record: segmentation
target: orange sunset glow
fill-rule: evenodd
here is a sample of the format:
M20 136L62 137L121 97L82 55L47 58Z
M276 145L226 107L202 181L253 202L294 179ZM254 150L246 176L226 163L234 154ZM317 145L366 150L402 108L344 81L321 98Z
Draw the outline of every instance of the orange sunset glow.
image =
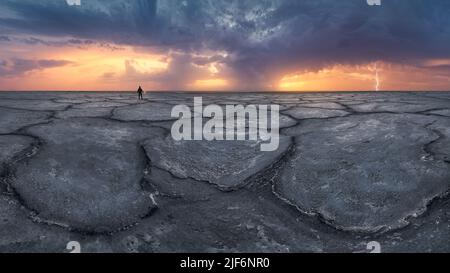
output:
M166 56L158 54L136 52L136 51L129 47L125 47L118 50L114 50L97 47L91 47L87 49L69 48L53 48L40 50L37 57L33 52L24 52L27 58L59 60L66 60L68 64L60 67L29 71L24 74L0 80L2 87L7 89L30 90L127 90L134 88L136 81L133 77L133 73L140 74L155 74L166 70L168 66L168 61ZM149 81L141 83L146 85L150 88L158 88L158 85Z
M87 48L43 48L36 52L26 48L9 50L19 52L28 59L63 60L68 63L62 66L38 69L33 69L22 74L5 77L0 77L0 83L3 90L64 90L71 91L86 90L99 91L110 90L114 91L133 90L137 84L144 85L146 90L170 90L171 87L158 82L159 75L169 74L173 61L171 52L163 53L159 51L142 50L128 46L113 49L97 46L91 46ZM378 70L379 90L444 90L449 88L450 78L448 74L434 69L450 63L450 59L431 59L426 61L419 67L379 62L370 63L363 65L332 65L316 71L292 71L277 78L264 89L279 91L367 91L376 90L376 70ZM223 65L211 63L201 65L192 65L198 71L189 75L193 71L187 71L178 76L186 79L181 86L176 87L181 90L222 91L240 89L234 85L230 75L222 74Z
M214 5L207 1L118 1L82 1L76 5L68 5L65 0L44 1L1 1L0 6L0 90L126 91L135 90L139 84L147 91L373 91L435 91L450 90L450 32L446 6L440 2L432 5L399 3L403 1L388 1L379 7L372 7L362 1L294 1L290 0L251 2L245 4L239 1L233 4L215 0ZM406 9L409 15L400 21L396 13Z
M376 91L377 80L376 70L378 70L379 92L384 90L405 91L448 90L450 81L450 75L445 72L441 72L437 71L430 66L416 67L386 63L369 63L371 64L354 66L344 65L336 65L313 72L293 73L285 76L279 81L278 90L283 91L326 91L330 90L339 91ZM426 63L440 64L446 60L431 60Z

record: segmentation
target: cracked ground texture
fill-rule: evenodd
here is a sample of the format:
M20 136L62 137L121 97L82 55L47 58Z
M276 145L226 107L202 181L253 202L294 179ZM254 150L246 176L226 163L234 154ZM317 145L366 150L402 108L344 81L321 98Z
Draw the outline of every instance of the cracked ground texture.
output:
M151 93L142 101L137 101L134 93L29 93L1 92L0 101L0 252L65 252L68 241L80 241L83 252L365 252L368 241L379 241L384 252L450 252L450 93L441 92L431 93L406 92L400 93L301 93L292 94L260 93L233 94ZM203 96L203 104L280 104L281 129L280 148L273 152L260 152L258 143L249 141L221 142L192 141L176 142L170 137L170 129L174 119L170 117L172 106L179 104L192 105L194 96Z

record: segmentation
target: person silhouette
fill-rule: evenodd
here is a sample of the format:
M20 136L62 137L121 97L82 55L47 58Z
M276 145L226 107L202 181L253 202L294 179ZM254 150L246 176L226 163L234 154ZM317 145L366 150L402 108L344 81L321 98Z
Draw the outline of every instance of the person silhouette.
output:
M143 90L141 86L140 85L137 91L138 95L138 99L141 100L143 100Z

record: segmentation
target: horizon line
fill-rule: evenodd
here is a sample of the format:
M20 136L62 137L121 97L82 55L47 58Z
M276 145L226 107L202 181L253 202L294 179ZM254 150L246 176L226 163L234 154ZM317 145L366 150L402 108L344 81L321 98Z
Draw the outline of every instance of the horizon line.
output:
M357 92L372 93L395 92L450 92L450 90L321 90L317 91L311 90L296 90L292 91L282 90L254 90L250 91L244 90L149 90L143 92L148 93L168 93L172 92L185 93L353 93ZM0 92L71 92L102 93L100 92L110 93L114 92L121 93L134 93L137 91L131 90L0 90Z

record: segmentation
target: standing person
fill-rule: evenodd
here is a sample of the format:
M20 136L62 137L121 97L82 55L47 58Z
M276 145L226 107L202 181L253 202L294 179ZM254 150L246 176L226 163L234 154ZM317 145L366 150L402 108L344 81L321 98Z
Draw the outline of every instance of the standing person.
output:
M143 100L143 90L141 86L140 85L137 91L138 95L138 99L141 100Z

